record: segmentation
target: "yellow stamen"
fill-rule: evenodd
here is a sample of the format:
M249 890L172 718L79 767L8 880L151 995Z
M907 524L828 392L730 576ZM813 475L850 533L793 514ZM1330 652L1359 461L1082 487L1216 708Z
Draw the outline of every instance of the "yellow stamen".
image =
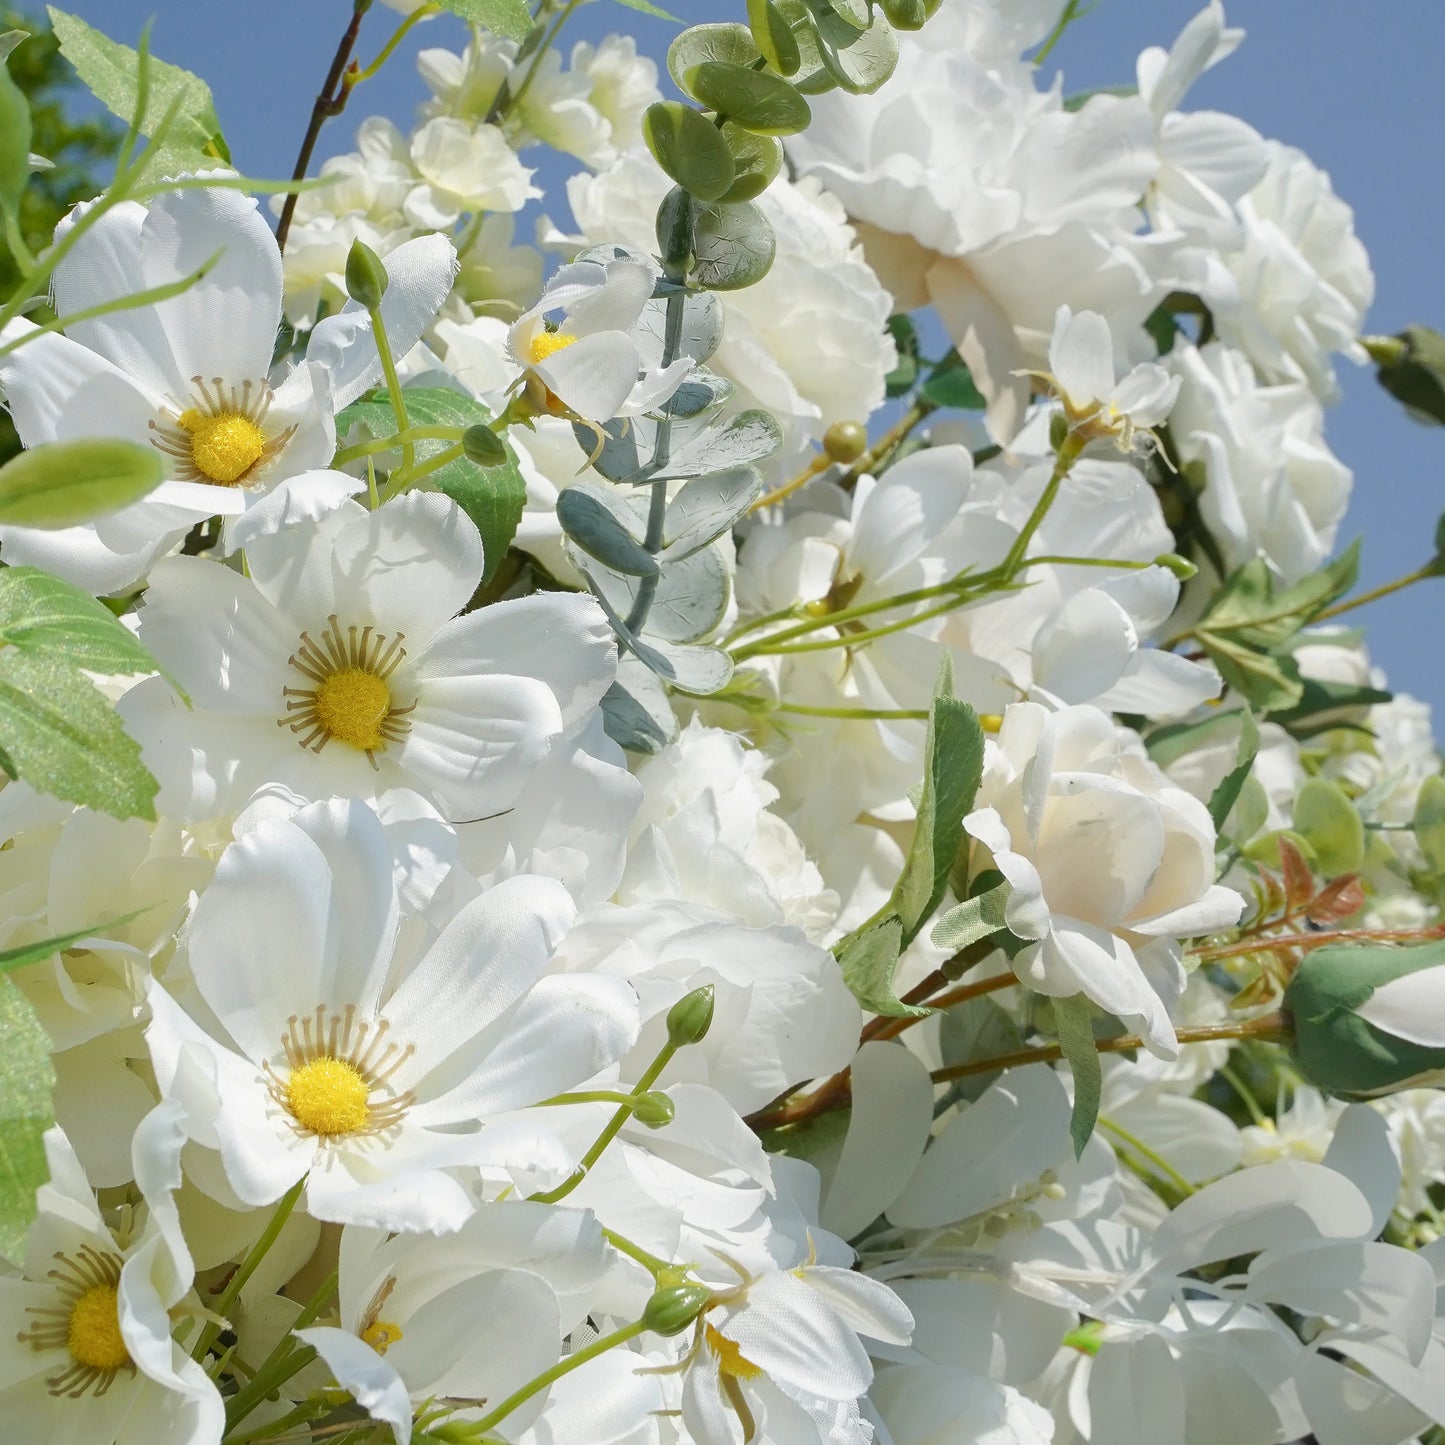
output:
M731 1378L747 1380L758 1378L764 1373L762 1368L743 1356L738 1344L724 1336L709 1323L705 1328L705 1336L707 1343L718 1359L720 1373Z
M76 1363L98 1371L116 1371L132 1362L120 1329L116 1287L108 1284L97 1284L86 1290L75 1302L67 1328L67 1346Z
M191 434L191 458L197 470L210 481L225 485L238 481L261 459L266 446L266 440L259 427L247 416L233 411L208 415L193 408L183 413L178 420L179 427Z
M565 332L541 331L532 338L527 347L529 364L535 365L545 360L559 351L574 344L580 338Z
M369 1087L359 1071L350 1063L328 1056L320 1056L292 1072L287 1083L287 1104L291 1113L302 1128L316 1135L328 1138L352 1135L367 1129L370 1122L368 1103Z
M375 751L384 747L386 739L380 727L391 711L391 693L384 679L361 668L351 667L332 673L316 688L315 707L316 717L329 735L364 751Z
M381 1320L376 1320L369 1324L361 1331L360 1338L379 1355L385 1355L389 1347L403 1338L403 1332L400 1326L392 1322Z

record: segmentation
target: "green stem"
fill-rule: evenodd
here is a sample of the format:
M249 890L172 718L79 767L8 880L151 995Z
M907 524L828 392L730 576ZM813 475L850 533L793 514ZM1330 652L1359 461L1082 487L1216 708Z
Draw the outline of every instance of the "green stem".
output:
M1112 1119L1101 1114L1098 1118L1098 1123L1116 1136L1129 1148L1150 1164L1165 1179L1186 1197L1196 1192L1195 1187L1158 1153Z
M1312 624L1317 624L1404 589L1422 580L1441 575L1433 561L1413 572L1329 607L1312 619Z
M527 73L516 91L512 92L509 84L504 84L485 119L486 123L498 124L515 107L521 103L537 75L542 59L554 43L563 26L582 0L568 0L538 47Z
M239 1423L247 1414L315 1358L315 1351L293 1339L293 1331L305 1328L316 1320L336 1296L338 1274L334 1270L314 1293L293 1322L289 1331L280 1338L247 1384L227 1401L227 1429Z
M408 441L441 440L460 442L464 434L464 428L444 426L418 426L409 428L405 432L359 444L338 451L332 459L332 468L338 468L363 458L393 450Z
M292 1213L307 1181L304 1174L278 1203L266 1228L231 1277L225 1289L213 1307L215 1315L225 1318L265 1255L274 1244ZM196 1360L201 1362L221 1332L221 1325L209 1321L203 1329L192 1356Z
M1057 44L1069 26L1085 13L1081 8L1081 0L1069 0L1053 29L1043 43L1032 62L1035 66L1041 65Z
M643 1266L655 1277L665 1271L676 1269L676 1266L650 1253L615 1231L604 1226L602 1231L605 1239L615 1248Z
M412 28L420 21L441 13L444 7L436 3L429 3L421 6L404 19L371 64L363 69L344 73L342 82L347 92L362 82L373 78L380 70Z
M631 1105L634 1095L620 1091L606 1090L595 1090L561 1094L542 1101L531 1107L555 1107L565 1105L602 1102Z
M1052 474L1032 512L999 569L1006 580L1010 580L1021 569L1029 543L1050 510L1064 480L1083 450L1084 441L1075 434L1068 434L1058 449Z
M457 461L465 455L465 446L460 443L436 453L431 457L408 467L404 465L390 475L385 499L389 500L413 484Z
M368 308L373 327L373 334L397 427L397 436L404 438L410 429L403 391L379 306ZM403 468L411 468L416 460L413 443L402 439ZM389 493L393 490L389 484Z
M928 710L851 708L835 708L780 702L775 711L797 715L857 720L927 720L930 715Z
M1259 1127L1269 1127L1270 1121L1253 1095L1243 1081L1229 1066L1225 1065L1217 1071L1219 1075L1234 1091L1244 1105L1255 1125Z

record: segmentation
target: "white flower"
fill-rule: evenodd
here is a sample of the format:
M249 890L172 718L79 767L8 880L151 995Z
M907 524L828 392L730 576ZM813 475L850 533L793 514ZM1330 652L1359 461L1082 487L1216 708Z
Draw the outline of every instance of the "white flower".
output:
M552 278L541 299L510 328L509 345L514 359L541 383L541 410L554 409L554 403L597 424L619 416L639 416L658 407L671 397L692 369L694 361L684 356L664 368L647 369L631 332L652 294L658 272L650 262L620 258L606 263L588 260L562 267ZM553 330L545 323L548 313L562 311L562 322Z
M1108 717L1093 707L1072 707L1051 715L1032 703L1008 708L995 744L990 747L977 809L964 820L965 830L987 848L1012 889L1005 911L1011 930L1032 942L1011 961L1020 981L1045 994L1067 997L1082 992L1106 1011L1138 1028L1151 1050L1169 1057L1177 1047L1167 1005L1183 986L1176 939L1224 928L1238 920L1245 901L1232 890L1214 885L1214 828L1203 805L1172 785Z
M49 1178L36 1197L37 1212L18 1273L0 1275L0 1314L6 1325L0 1360L0 1409L10 1438L37 1442L54 1440L148 1442L158 1445L218 1445L226 1424L222 1399L205 1372L171 1336L170 1311L192 1287L192 1265L168 1194L180 1185L180 1136L174 1107L163 1105L151 1114L134 1136L135 1174L149 1209L148 1220L135 1239L122 1244L103 1221L89 1183L61 1131L49 1130L44 1139Z
M1326 404L1338 399L1339 391L1329 357L1338 351L1359 362L1365 359L1357 337L1374 294L1374 279L1365 249L1354 233L1352 209L1333 193L1328 177L1300 151L1273 141L1267 144L1268 167L1261 181L1239 202L1246 229L1242 246L1221 257L1237 288L1237 297L1223 292L1209 296L1221 338L1244 351L1267 382L1302 381Z
M1261 386L1245 355L1220 341L1199 348L1178 344L1168 361L1183 383L1169 423L1181 459L1203 461L1208 479L1198 504L1231 569L1262 553L1282 582L1291 583L1317 569L1329 557L1352 490L1352 472L1333 455L1323 438L1323 410L1306 386L1293 381Z
M458 822L511 808L555 738L586 721L615 675L616 647L601 611L590 598L553 592L504 602L455 618L479 583L484 558L476 528L449 498L418 491L369 513L349 501L314 527L297 527L248 547L251 580L201 559L173 558L156 569L140 622L147 645L188 692L194 709L184 707L158 678L141 684L122 701L166 790L163 808L195 818L236 810L262 782L282 783L303 797L372 796L390 787L418 788Z
M499 884L465 906L427 947L411 929L402 937L391 850L377 817L362 804L332 801L254 828L228 848L190 923L187 952L197 994L191 1018L162 988L153 985L147 1038L161 1091L185 1104L191 1138L219 1152L229 1185L246 1205L270 1204L305 1176L307 1209L315 1218L404 1231L451 1232L472 1213L476 1200L449 1171L490 1167L520 1178L560 1178L570 1161L554 1138L518 1112L596 1075L629 1047L637 1025L632 991L614 980L541 977L575 910L565 890L552 880L521 876Z
M607 35L595 46L584 40L574 44L571 56L571 71L585 75L590 84L586 100L606 124L605 143L595 147L589 155L576 154L592 166L606 165L641 141L641 119L648 106L660 99L657 64L650 58L638 54L636 41L630 36Z
M314 330L305 362L273 378L271 360L282 309L281 257L253 199L223 187L164 193L147 208L124 202L99 218L55 271L55 300L62 316L177 280L222 253L203 278L178 295L153 305L121 309L70 325L67 335L41 335L0 359L0 382L25 445L95 436L120 437L159 449L174 475L145 498L92 524L51 531L12 527L0 531L8 563L37 565L98 593L129 588L198 521L216 513L230 518L253 508L319 514L357 488L356 480L323 470L336 445L333 413L374 384L382 373L366 315L334 317ZM456 260L446 239L434 236L411 243L392 254L383 312L396 355L408 352L448 292ZM31 323L18 322L4 332L7 341L27 333ZM79 219L76 211L56 229L61 235Z
M1180 391L1181 381L1157 363L1141 363L1120 380L1115 381L1114 348L1107 319L1094 312L1073 313L1066 304L1058 309L1048 351L1049 377L1064 405L1065 417L1076 434L1089 439L1108 437L1125 453L1137 449L1136 432L1148 433L1166 419Z

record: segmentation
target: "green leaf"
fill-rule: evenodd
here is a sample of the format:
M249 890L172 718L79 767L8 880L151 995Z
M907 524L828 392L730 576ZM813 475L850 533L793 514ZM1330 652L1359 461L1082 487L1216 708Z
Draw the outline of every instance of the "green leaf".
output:
M750 132L774 136L795 134L807 128L812 114L806 100L785 79L730 62L707 61L694 68L688 75L691 94L709 108Z
M976 997L943 1011L939 1023L939 1046L941 1061L945 1066L969 1064L981 1060L1002 1057L1021 1051L1025 1046L1023 1037L1016 1023L992 997ZM980 1097L998 1078L1003 1071L999 1069L952 1080L943 1103L971 1102Z
M18 219L21 199L28 183L30 171L29 156L32 134L31 113L26 98L11 76L0 55L0 211ZM24 32L7 32L7 36L17 34L24 38Z
M156 671L158 665L138 640L102 603L70 584L32 567L0 568L0 642L2 658L13 649L35 657L65 664L70 670L81 668L100 674L131 675Z
M173 103L177 105L175 120L147 170L147 178L214 166L230 160L208 85L196 75L152 57L148 58L149 86L146 109L140 124L141 133L150 138ZM112 113L128 123L133 119L139 97L140 60L136 51L105 36L78 17L52 6L47 9L61 50L87 86Z
M705 204L694 207L692 218L694 264L689 274L695 283L713 290L741 289L756 283L771 267L776 249L776 238L771 225L762 210L751 201L737 204Z
M1407 328L1394 339L1403 344L1398 353L1379 360L1377 379L1382 387L1404 405L1413 419L1426 424L1445 424L1445 337L1430 328L1416 325Z
M79 941L103 936L107 929L112 929L137 917L148 909L142 908L103 923L98 923L87 928L37 941L0 952L0 975L46 961Z
M748 25L753 40L762 56L773 70L784 76L791 76L797 73L800 63L800 54L798 44L787 21L772 0L747 0Z
M903 927L898 915L891 913L870 922L834 946L844 980L861 1006L874 1014L896 1017L922 1017L932 1011L926 1008L902 1003L894 992L893 979L902 945Z
M616 680L600 702L605 730L610 738L624 748L646 754L656 753L676 738L678 731L676 714L668 695L652 670L630 653L620 659Z
M445 9L474 24L500 37L517 41L523 40L532 26L532 18L523 0L437 0ZM665 18L672 18L659 11L653 11ZM644 8L641 4L633 8Z
M1336 782L1322 777L1310 777L1302 784L1293 801L1292 818L1294 828L1308 843L1322 874L1328 879L1357 872L1364 863L1365 835L1362 821L1357 810Z
M720 129L733 157L736 172L733 184L721 199L719 204L734 204L751 200L763 192L781 170L783 158L782 144L776 137L751 133L729 119Z
M642 525L628 503L626 494L604 484L574 482L559 493L556 510L558 522L565 534L587 554L614 571L637 577L656 578L659 571L658 560L641 545Z
M1445 871L1445 777L1435 774L1425 779L1419 790L1411 826L1418 842L1431 868L1436 871Z
M1083 993L1050 1000L1059 1044L1073 1074L1074 1096L1070 1128L1076 1158L1081 1157L1095 1127L1102 1095L1102 1069L1094 1038L1091 1005Z
M737 23L708 23L691 26L672 41L667 53L667 68L674 82L680 90L690 94L689 73L698 66L709 61L720 61L750 66L760 58L761 53L747 27Z
M964 900L944 914L937 922L929 938L935 946L957 952L1008 927L1005 910L1012 886L1005 880L982 893Z
M165 466L159 453L153 448L118 439L97 439L44 443L21 452L0 469L0 524L48 529L71 527L120 509L148 494L165 479Z
M840 88L852 93L871 93L881 87L892 75L897 63L899 51L898 40L892 28L881 14L875 15L870 27L860 31L838 16L830 13L814 15L820 55L823 66Z
M1250 774L1259 746L1259 729L1251 712L1246 707L1240 714L1240 735L1234 768L1217 784L1210 797L1208 807L1217 834L1222 834L1225 822L1233 808Z
M943 897L959 842L962 820L971 807L981 781L985 747L983 731L973 707L952 697L951 671L945 661L930 712L925 753L925 773L911 847L889 905L902 922L904 947L911 942Z
M905 394L913 388L919 373L919 342L915 325L907 314L900 313L888 317L886 329L893 338L898 356L898 364L885 378L886 396L891 399Z
M72 665L63 659L8 646L0 650L0 761L12 776L23 778L38 790L122 819L135 816L153 820L157 783L142 765L139 746L126 734L113 707Z
M508 461L502 466L482 467L462 456L425 477L426 484L454 500L478 528L484 545L484 584L492 579L514 538L525 506L526 488L512 448L507 444ZM491 413L468 395L445 387L405 389L404 398L410 425L467 428L492 421ZM395 434L398 428L389 400L382 394L353 403L337 417L337 435L344 435L354 426L363 425L379 439ZM415 454L420 462L455 445L451 441L435 439L415 442Z
M49 1041L27 997L7 978L0 978L0 1253L17 1263L24 1255L25 1238L36 1211L36 1192L50 1178L42 1137L54 1122L53 1096L55 1080Z
M950 353L929 374L920 389L922 396L938 407L980 411L986 409L987 402L973 381L968 368L956 351Z
M644 114L642 125L643 135L649 149L665 173L692 196L704 202L719 200L734 183L736 171L732 155L719 130L694 109L679 102L662 102L653 103Z

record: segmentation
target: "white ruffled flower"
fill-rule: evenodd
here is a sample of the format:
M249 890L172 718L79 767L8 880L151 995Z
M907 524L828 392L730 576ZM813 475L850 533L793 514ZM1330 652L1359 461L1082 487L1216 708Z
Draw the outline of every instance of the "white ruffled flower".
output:
M565 890L554 880L520 876L490 888L450 919L430 944L401 926L392 852L378 819L365 805L332 800L253 828L227 850L190 923L187 952L197 997L184 1010L160 985L152 985L147 1040L161 1091L184 1104L191 1138L219 1152L229 1186L249 1206L272 1203L305 1177L307 1209L314 1218L400 1231L450 1232L473 1212L477 1200L452 1173L489 1169L514 1182L563 1178L571 1161L553 1136L518 1112L590 1078L614 1062L636 1035L636 1005L631 990L616 980L542 977L576 910Z
M270 364L282 311L282 263L274 239L251 199L229 188L199 189L162 194L146 208L131 202L114 207L82 237L54 274L55 301L63 316L179 279L221 252L206 275L175 298L73 323L66 334L41 335L0 359L0 382L24 445L109 435L155 447L167 458L174 475L148 496L94 523L52 531L13 527L0 528L7 563L39 566L98 593L130 587L200 519L254 512L253 528L267 531L286 517L319 515L357 489L358 481L325 469L335 447L334 414L381 378L368 315L354 307L314 328L304 363L273 377ZM449 291L456 260L449 242L437 235L412 242L391 254L383 314L396 355L409 352ZM8 341L33 328L18 321L4 333ZM79 217L73 212L56 231L63 234Z
M602 143L594 146L590 154L573 153L596 168L608 164L641 141L641 118L649 106L660 99L657 64L651 59L638 54L636 41L630 36L607 35L595 46L585 40L575 43L571 56L571 72L585 75L590 84L586 100L602 119L606 128Z
M1207 293L1221 338L1245 352L1263 378L1271 382L1302 381L1326 404L1338 400L1339 391L1330 358L1337 351L1360 363L1366 359L1358 340L1365 313L1374 297L1374 280L1366 250L1355 234L1352 209L1334 194L1328 177L1303 152L1276 142L1268 142L1268 168L1260 181L1239 203L1245 227L1243 246L1221 256L1238 293Z
M1214 829L1204 805L1169 783L1138 746L1103 713L1092 707L1070 707L1052 715L1033 703L1008 708L995 744L991 745L976 810L965 819L964 830L990 850L993 864L1012 885L1005 915L1014 934L1032 941L1011 962L1021 982L1043 994L1067 997L1081 992L1106 1011L1137 1028L1152 1051L1169 1057L1177 1047L1168 1008L1184 984L1177 939L1225 928L1239 919L1245 901L1231 889L1214 885Z
M190 695L189 709L158 678L141 683L121 703L163 784L163 808L191 818L236 811L263 782L285 785L302 797L374 796L392 786L419 789L457 821L500 813L512 806L556 738L585 722L616 675L616 647L600 609L591 598L553 592L502 602L457 618L479 583L484 559L477 529L450 498L414 491L371 513L348 501L314 527L296 527L247 548L251 579L199 559L175 558L157 568L141 616L145 643Z
M651 263L622 258L606 261L581 261L562 267L552 278L540 300L509 329L509 347L514 358L540 385L543 410L559 406L589 421L599 424L617 417L639 416L660 406L672 396L693 368L693 361L685 356L660 369L647 368L631 333L652 293L658 272ZM554 330L547 325L547 314L562 311L562 319Z

